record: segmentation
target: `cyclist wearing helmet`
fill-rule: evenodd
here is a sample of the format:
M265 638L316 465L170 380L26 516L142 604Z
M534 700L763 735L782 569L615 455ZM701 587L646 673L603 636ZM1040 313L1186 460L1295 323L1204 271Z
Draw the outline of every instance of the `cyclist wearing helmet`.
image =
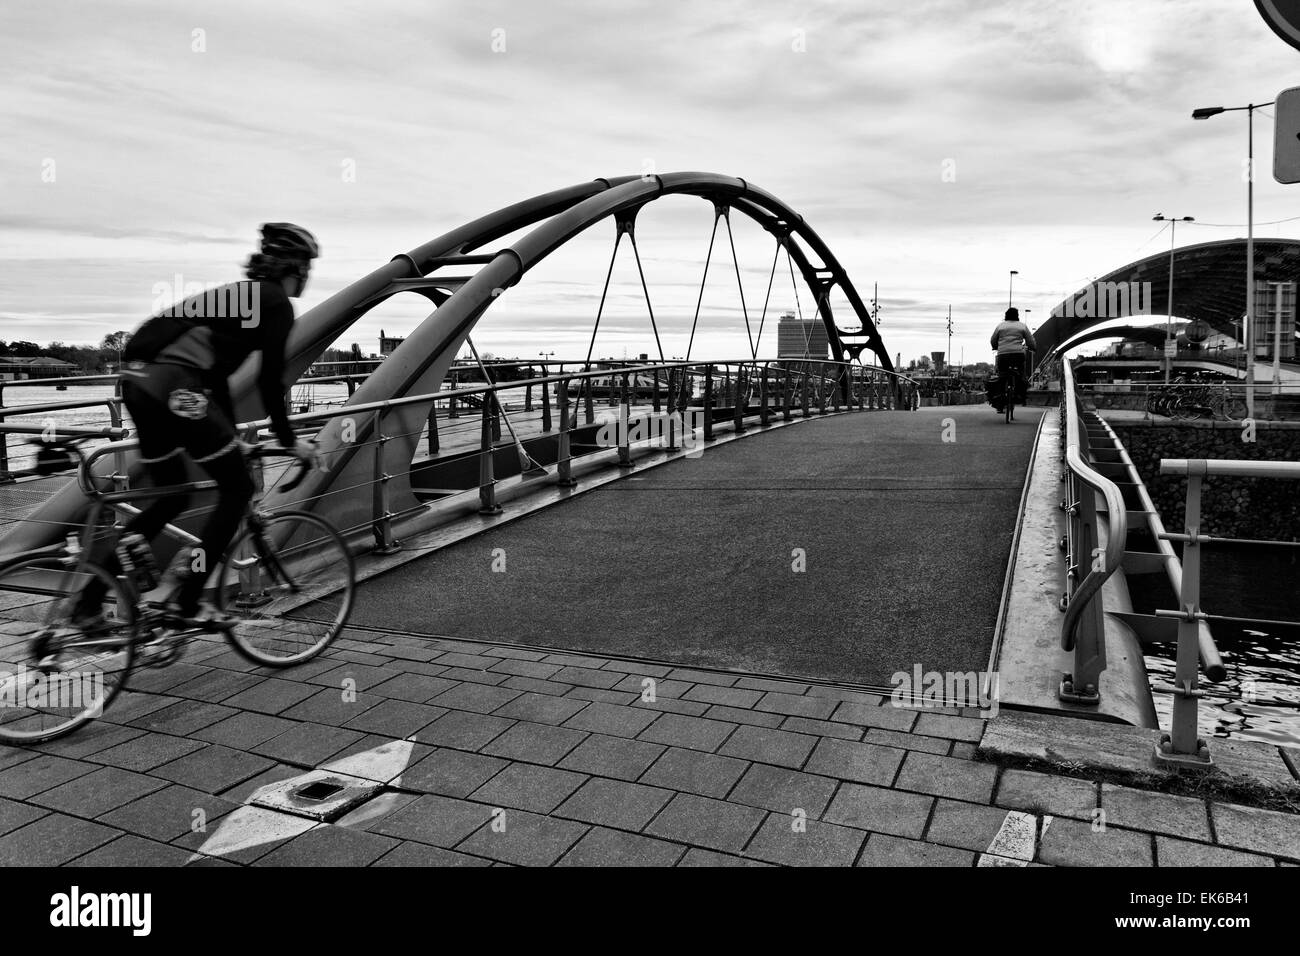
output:
M996 352L996 371L999 377L1004 378L1013 367L1018 374L1021 389L1027 384L1026 351L1032 352L1036 351L1036 345L1028 326L1019 320L1018 309L1011 307L1006 310L1004 318L996 327L990 339L991 346ZM1021 397L1017 397L1017 401L1022 401Z
M188 480L183 452L218 483L218 500L200 534L203 564L194 563L172 598L171 611L185 623L221 625L213 609L198 607L209 569L214 568L234 534L254 490L239 444L227 378L255 351L261 356L258 384L263 406L279 442L302 458L315 459L315 445L296 438L286 415L283 378L286 342L295 317L290 299L301 295L319 246L309 231L290 223L264 223L260 252L253 254L246 267L247 279L195 295L149 319L133 334L123 353L122 396L136 428L141 462L154 486L178 485ZM159 497L126 525L122 539L137 548L142 542L127 535L139 535L149 543L188 506L187 495ZM82 593L77 609L78 624L94 626L105 588L97 582Z

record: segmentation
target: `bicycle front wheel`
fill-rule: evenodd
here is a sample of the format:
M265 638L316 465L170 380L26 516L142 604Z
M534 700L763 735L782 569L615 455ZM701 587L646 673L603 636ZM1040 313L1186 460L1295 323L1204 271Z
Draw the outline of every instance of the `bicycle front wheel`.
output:
M339 533L325 520L308 512L285 511L258 519L235 540L219 573L214 603L237 619L229 634L236 651L254 663L274 667L286 667L309 660L323 650L345 625L351 610L355 585L355 561Z
M65 567L62 557L44 557L17 562L0 568L0 740L25 745L63 736L100 715L125 684L134 659L136 624L135 603L119 580L99 566ZM83 609L74 616L74 606L81 593L94 578L106 589L97 607Z
M1248 414L1248 408L1245 399L1237 396L1230 396L1224 398L1223 407L1223 413L1225 418L1230 421L1239 422L1245 420Z

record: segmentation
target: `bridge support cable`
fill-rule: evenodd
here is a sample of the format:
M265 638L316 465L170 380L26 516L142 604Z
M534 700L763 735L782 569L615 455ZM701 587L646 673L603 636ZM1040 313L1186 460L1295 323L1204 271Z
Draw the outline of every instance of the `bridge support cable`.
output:
M713 247L716 236L718 220L723 214L723 208L715 205L715 216L699 291L696 308L692 324L691 332L688 342L688 347L684 359L689 362L691 355L692 347L701 307Z
M755 344L755 349L757 349L761 343L761 337L764 329L766 312L769 306L771 293L773 286L775 273L781 249L781 244L778 240L774 250L774 255L765 297L762 313L760 317L760 324L757 338Z
M661 342L641 262L634 232L629 231L629 237L634 254L652 328L661 363L665 360Z
M747 312L741 275L734 243L734 237L730 223L729 212L724 212L728 235L729 244L733 259L733 264L737 280L739 296L751 351L751 355L756 361L757 351Z

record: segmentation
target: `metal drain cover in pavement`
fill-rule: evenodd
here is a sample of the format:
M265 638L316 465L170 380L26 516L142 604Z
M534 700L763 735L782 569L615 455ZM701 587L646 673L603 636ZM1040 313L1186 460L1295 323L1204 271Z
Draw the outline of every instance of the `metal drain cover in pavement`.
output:
M383 788L379 782L323 770L318 770L260 788L249 800L249 804L324 822L332 821L378 793Z

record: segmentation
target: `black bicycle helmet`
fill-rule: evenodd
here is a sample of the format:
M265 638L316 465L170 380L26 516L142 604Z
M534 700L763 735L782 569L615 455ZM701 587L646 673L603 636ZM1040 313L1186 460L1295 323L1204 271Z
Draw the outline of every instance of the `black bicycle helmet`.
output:
M292 223L279 223L266 223L261 226L262 239L261 246L261 253L269 257L282 260L310 260L320 256L319 246L313 235L302 227Z

